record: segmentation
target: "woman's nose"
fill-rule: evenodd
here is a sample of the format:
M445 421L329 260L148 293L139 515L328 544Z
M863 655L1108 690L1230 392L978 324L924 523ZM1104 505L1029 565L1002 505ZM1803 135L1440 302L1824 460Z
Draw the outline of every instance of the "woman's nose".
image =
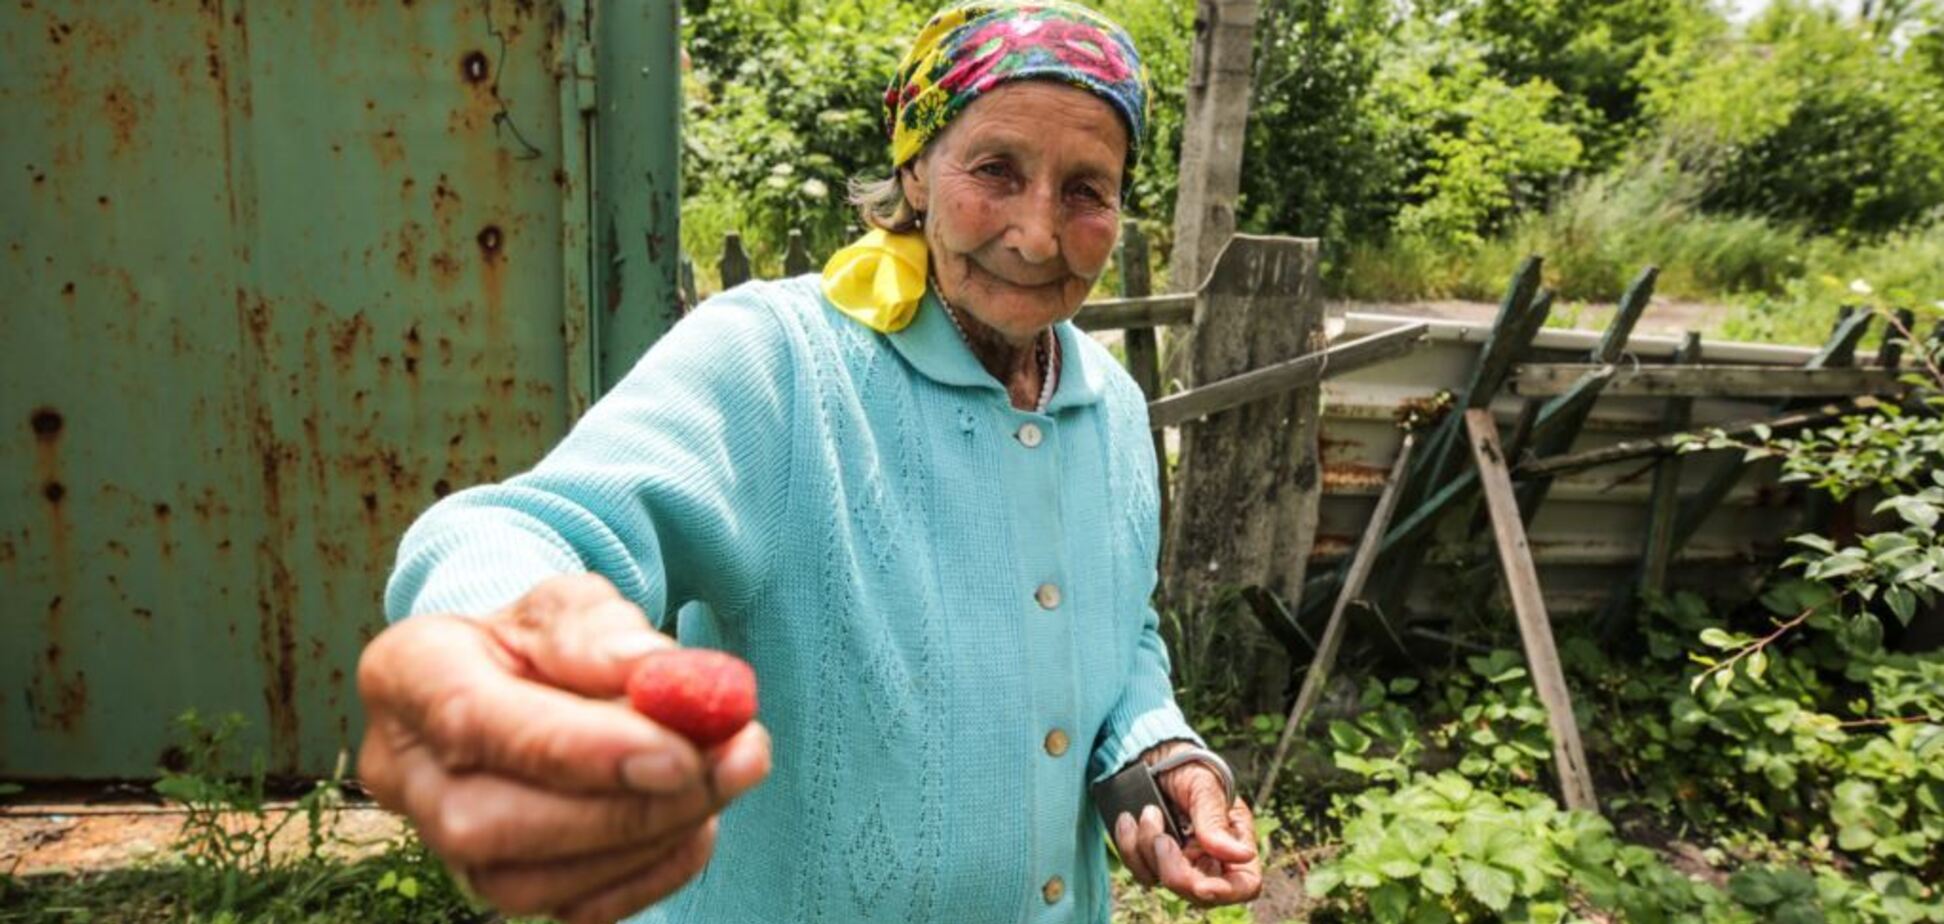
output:
M1053 196L1043 193L1023 197L1015 212L1008 243L1020 256L1023 261L1033 264L1042 264L1055 259L1059 254L1058 221L1058 206Z

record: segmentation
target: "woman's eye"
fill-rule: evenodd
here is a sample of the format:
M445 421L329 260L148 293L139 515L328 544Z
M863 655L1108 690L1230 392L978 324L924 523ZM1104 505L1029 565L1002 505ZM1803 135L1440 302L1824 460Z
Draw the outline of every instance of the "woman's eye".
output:
M1011 173L1009 165L1000 161L983 163L975 169L976 173L982 176L1001 179L1009 177Z

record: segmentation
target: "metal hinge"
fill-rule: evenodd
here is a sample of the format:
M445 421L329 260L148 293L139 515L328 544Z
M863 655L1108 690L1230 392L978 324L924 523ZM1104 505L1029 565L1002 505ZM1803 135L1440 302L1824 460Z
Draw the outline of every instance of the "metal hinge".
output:
M596 75L597 71L594 50L591 44L583 42L575 45L573 73L576 87L576 96L579 109L583 114L595 111L597 104Z

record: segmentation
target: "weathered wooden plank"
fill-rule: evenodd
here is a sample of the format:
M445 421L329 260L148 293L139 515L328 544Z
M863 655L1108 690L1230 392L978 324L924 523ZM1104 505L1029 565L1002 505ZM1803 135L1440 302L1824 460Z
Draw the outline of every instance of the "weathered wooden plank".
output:
M1404 355L1424 342L1429 325L1413 324L1258 369L1169 396L1149 405L1150 427L1157 429L1173 426L1296 389L1311 387L1330 377L1344 374Z
M1903 355L1909 340L1914 339L1915 314L1911 309L1899 309L1893 315L1890 329L1886 332L1883 346L1879 349L1876 365L1880 368L1894 371L1900 369Z
M1143 395L1144 400L1151 402L1162 396L1159 349L1155 331L1151 328L1129 328L1123 334L1124 351L1128 371ZM1151 280L1147 239L1136 222L1128 221L1124 224L1119 257L1123 297L1140 298L1151 295ZM1172 511L1165 436L1158 428L1151 431L1156 464L1163 534Z
M1541 458L1518 465L1514 473L1523 477L1560 474L1630 460L1678 452L1680 445L1696 435L1691 433L1670 433L1659 437L1630 440L1583 452ZM1760 428L1781 432L1827 423L1851 415L1868 412L1884 405L1884 400L1871 396L1864 396L1849 401L1832 403L1760 419L1744 421L1707 428L1710 432L1719 429L1731 438L1740 439L1753 435Z
M1600 396L1609 390L1614 363L1620 360L1635 327L1650 301L1659 270L1651 265L1638 276L1623 294L1615 315L1600 341L1588 357L1599 367L1577 377L1574 383L1542 409L1530 441L1517 447L1519 454L1549 455L1567 451L1578 437ZM1551 487L1551 478L1540 476L1518 485L1517 497L1524 522L1529 524L1536 515ZM1524 455L1514 455L1513 460L1521 459Z
M1701 489L1683 503L1681 515L1677 523L1672 554L1678 554L1680 548L1696 533L1709 514L1715 509L1741 479L1746 464L1741 455L1737 453L1720 462ZM1839 320L1829 340L1804 366L1811 369L1847 367L1853 365L1857 347L1865 335L1874 316L1869 312L1845 308L1839 314ZM1784 402L1776 406L1776 413L1786 412L1792 403Z
M1894 373L1885 369L1730 366L1649 366L1632 368L1586 364L1535 364L1520 366L1514 374L1513 390L1521 395L1560 395L1575 387L1582 377L1605 369L1618 372L1602 391L1606 395L1630 397L1695 398L1776 398L1821 397L1890 393L1899 387Z
M1255 705L1280 710L1290 663L1284 649L1261 635L1252 621L1225 620L1208 604L1232 588L1263 586L1298 606L1317 521L1322 479L1316 439L1321 407L1318 387L1289 390L1184 425L1162 568L1164 596L1190 634L1212 631L1256 653L1243 672L1258 679ZM1187 370L1190 387L1299 357L1320 347L1323 315L1316 241L1239 235L1231 239L1202 292Z
M1518 356L1525 354L1550 311L1553 293L1538 290L1543 260L1531 255L1521 264L1510 283L1494 327L1454 408L1459 411L1485 407L1497 396ZM1465 442L1460 415L1452 414L1438 430L1427 455L1420 462L1409 485L1403 503L1408 509L1461 468Z
M1501 564L1537 695L1545 707L1564 804L1570 809L1598 812L1598 806L1537 576L1491 411L1480 408L1466 410L1464 417L1472 453L1479 472Z
M1406 432L1374 511L1347 571L1345 580L1311 660L1296 700L1289 710L1282 734L1253 804L1259 807L1267 805L1280 771L1298 731L1319 697L1336 660L1346 628L1345 616L1350 606L1362 592L1384 535L1392 518L1415 444L1415 434Z
M1591 357L1594 363L1609 364L1620 362L1634 330L1650 303L1659 272L1658 266L1649 266L1641 272L1623 293L1615 315Z
M1424 539L1433 521L1430 516L1470 499L1469 488L1451 493L1444 489L1470 467L1463 465L1465 439L1460 414L1452 413L1433 429L1408 476L1399 505L1420 528L1410 538L1381 548L1374 585L1379 588L1378 605L1385 610L1394 610L1408 585L1405 576L1415 572L1428 550ZM1455 405L1458 410L1488 406L1501 388L1515 360L1528 350L1550 311L1554 293L1539 289L1543 260L1536 255L1525 258L1511 278L1493 328ZM1313 618L1321 612L1320 602L1314 598L1305 618Z
M1159 361L1157 340L1153 328L1128 328L1123 340L1128 371L1146 399L1152 401L1161 396ZM1123 296L1130 299L1148 297L1151 293L1151 280L1148 244L1137 223L1128 220L1123 225L1119 262Z
M1673 549L1673 532L1679 508L1679 480L1682 458L1677 454L1662 459L1656 467L1649 501L1649 526L1644 543L1642 576L1638 587L1642 592L1657 595L1664 592L1667 572ZM1661 428L1664 433L1681 433L1689 428L1692 417L1693 399L1684 397L1669 400L1663 415ZM1689 331L1672 361L1678 366L1698 362L1702 350L1700 334Z
M722 288L726 290L748 281L752 275L751 263L743 244L740 234L732 231L725 235L723 252L718 264Z
M1191 324L1194 318L1196 295L1191 293L1130 298L1103 299L1087 302L1073 320L1076 326L1086 331L1150 329L1160 327Z
M792 229L788 232L788 240L784 257L784 269L786 277L794 277L812 272L813 264L804 236L800 230Z

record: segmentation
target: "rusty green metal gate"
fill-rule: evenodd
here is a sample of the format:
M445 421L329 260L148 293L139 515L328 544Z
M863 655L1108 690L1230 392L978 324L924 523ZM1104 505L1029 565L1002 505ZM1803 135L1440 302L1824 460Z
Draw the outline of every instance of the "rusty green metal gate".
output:
M152 776L171 740L170 719L186 707L250 720L244 751L262 749L276 774L325 774L360 732L353 672L360 647L382 624L378 600L399 534L438 495L529 466L676 316L679 78L675 0L300 3L175 1L157 4L5 4L0 19L0 451L0 779L85 779Z

